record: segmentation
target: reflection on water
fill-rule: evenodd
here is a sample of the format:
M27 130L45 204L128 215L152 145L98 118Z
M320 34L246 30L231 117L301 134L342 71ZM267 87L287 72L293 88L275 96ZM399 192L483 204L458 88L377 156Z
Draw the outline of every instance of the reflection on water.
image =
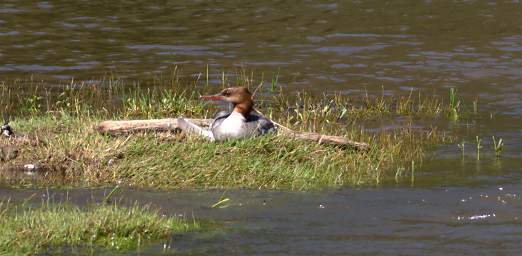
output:
M242 204L219 210L207 209L216 195L212 192L180 192L161 194L142 192L131 193L131 198L156 202L171 212L180 211L223 221L239 229L223 235L204 239L181 237L178 244L180 252L275 254L410 254L515 254L519 252L521 203L517 191L521 191L522 138L522 5L517 1L304 1L225 1L221 2L189 1L67 1L63 0L33 1L3 0L0 5L0 80L33 77L53 82L59 79L96 79L107 74L138 79L148 78L151 74L170 71L177 65L188 75L200 73L209 65L213 83L218 83L220 72L242 67L270 75L279 72L281 84L290 89L304 89L312 91L339 91L356 95L365 92L395 94L419 89L440 94L447 93L447 87L457 87L465 104L478 100L481 120L448 124L459 136L459 143L466 143L467 149L463 156L455 144L442 146L424 161L413 188L400 185L396 189L339 191L331 193L234 192L233 201ZM504 138L506 146L501 159L495 159L490 137ZM475 135L484 139L480 161L474 154ZM446 190L440 186L460 186ZM21 195L27 191L9 192Z

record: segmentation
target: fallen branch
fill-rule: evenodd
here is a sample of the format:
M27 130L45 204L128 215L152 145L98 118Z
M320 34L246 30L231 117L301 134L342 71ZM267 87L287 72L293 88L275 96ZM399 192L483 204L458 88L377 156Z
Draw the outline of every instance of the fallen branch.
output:
M100 133L111 135L122 135L139 132L160 132L175 131L179 129L176 118L168 118L166 119L134 120L118 121L104 121L99 124L97 128ZM324 134L305 132L299 132L295 131L278 124L278 133L281 135L290 137L301 140L315 142L321 144L326 144L343 146L352 148L358 150L365 151L369 149L369 145L366 143L352 141L340 136L322 135ZM187 119L191 122L202 127L208 127L212 120L213 119Z
M100 133L111 135L123 135L131 133L144 132L161 132L174 131L179 129L176 118L168 118L166 119L133 120L113 121L104 121L99 124L97 128ZM212 119L189 119L190 121L199 126L208 127Z

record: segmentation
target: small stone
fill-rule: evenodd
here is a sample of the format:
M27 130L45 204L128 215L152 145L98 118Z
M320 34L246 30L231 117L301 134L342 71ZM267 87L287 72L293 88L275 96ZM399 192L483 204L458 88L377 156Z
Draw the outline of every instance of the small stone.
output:
M24 170L24 174L29 175L27 176L32 176L36 174L37 168L38 167L34 164L26 164L23 166Z
M37 166L34 164L26 164L24 165L24 169L26 169L28 171L33 171L37 169Z

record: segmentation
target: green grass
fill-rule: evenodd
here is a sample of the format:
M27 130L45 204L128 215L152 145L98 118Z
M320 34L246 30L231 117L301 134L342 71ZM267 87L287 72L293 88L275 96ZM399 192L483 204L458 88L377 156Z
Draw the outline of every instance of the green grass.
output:
M38 183L47 185L60 184L70 184L84 186L97 186L107 184L122 184L141 187L176 188L242 187L251 188L279 188L306 189L330 186L374 184L380 182L388 175L395 175L394 170L402 163L401 159L416 159L422 156L426 146L441 140L444 136L433 130L428 133L403 128L392 132L388 131L373 135L358 134L358 138L363 138L372 145L368 152L359 152L311 143L306 143L281 136L268 136L257 138L219 143L214 143L194 138L187 138L177 134L137 134L121 137L109 137L99 134L92 129L98 120L80 119L68 116L61 116L57 118L43 117L30 119L26 121L16 120L12 125L23 131L29 131L26 136L39 139L36 144L14 140L10 141L20 148L20 158L2 164L12 165L38 162L43 177ZM30 176L21 180L15 179L16 184L32 184L34 177Z
M94 205L84 209L66 204L57 205L45 203L37 207L21 206L6 202L0 202L0 226L2 230L0 234L0 255L24 255L55 251L65 248L75 247L90 248L95 250L99 248L113 250L131 250L160 239L165 239L175 233L197 230L200 225L193 221L187 221L177 218L163 216L147 207L141 207L137 205L128 208L115 205Z
M285 93L280 87L277 93L257 94L258 109L277 122L295 130L343 136L349 139L369 143L369 151L362 152L294 140L283 136L271 136L219 143L213 143L194 138L185 138L183 134L161 133L135 134L119 137L103 136L93 129L101 121L107 119L163 118L180 116L203 118L211 117L217 109L216 105L204 103L198 100L200 94L206 93L198 87L183 86L180 78L170 78L155 82L154 87L146 87L119 80L104 80L97 84L73 83L49 92L37 87L24 95L11 92L21 86L16 82L0 84L0 103L12 116L11 126L21 135L17 139L1 141L2 145L18 147L19 158L0 163L0 169L12 171L0 173L6 181L17 186L48 185L96 186L119 184L138 187L173 188L228 188L313 189L328 187L374 185L390 181L407 181L411 179L409 170L413 160L420 166L425 153L438 144L452 141L453 137L434 127L416 128L411 124L416 120L447 120L454 106L445 103L443 98L413 93L391 97L382 95L357 97L338 95L311 95L307 93ZM397 119L408 120L400 126L370 131L364 127L370 123ZM22 165L35 162L39 167L38 176L12 175ZM253 76L245 73L247 83L254 87ZM268 85L269 92L277 87L277 78Z

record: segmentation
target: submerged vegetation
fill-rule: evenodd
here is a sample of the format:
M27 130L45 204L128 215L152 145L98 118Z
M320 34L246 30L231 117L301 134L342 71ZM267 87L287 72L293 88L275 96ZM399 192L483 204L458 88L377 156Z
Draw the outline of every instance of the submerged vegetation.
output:
M82 209L78 207L66 204L50 204L44 201L40 206L34 207L26 205L16 205L5 201L0 203L0 225L3 229L0 233L0 255L23 255L57 251L74 247L89 248L93 250L105 249L128 250L140 247L149 242L167 238L174 233L191 231L199 229L199 224L193 221L186 221L178 218L161 216L159 213L148 208L135 205L129 208L112 205L95 205Z
M411 125L414 119L448 119L460 105L455 98L446 105L442 97L426 97L412 92L403 96L375 96L350 97L338 94L316 96L304 92L287 94L277 84L277 77L260 90L247 74L235 82L256 90L257 109L286 127L297 130L344 136L349 139L369 143L370 150L362 152L299 141L280 136L271 136L218 143L213 143L175 133L147 133L116 137L99 134L94 128L100 121L107 119L163 118L180 116L202 118L210 118L219 106L205 104L198 100L199 95L213 89L207 85L195 87L192 80L184 81L177 73L169 77L154 80L153 86L143 86L135 83L111 79L92 82L75 82L62 86L49 87L31 86L31 90L23 94L13 92L25 86L20 82L0 83L0 103L11 116L11 126L15 129L16 138L2 139L3 151L10 147L16 147L17 157L0 162L4 179L18 186L37 184L91 186L115 184L143 187L172 188L194 188L227 187L304 189L350 185L373 185L389 181L413 180L412 160L420 163L425 152L439 143L451 141L452 137L430 125L419 126ZM383 120L389 120L388 125L382 126ZM223 75L223 84L229 84ZM34 164L28 170L26 164Z

